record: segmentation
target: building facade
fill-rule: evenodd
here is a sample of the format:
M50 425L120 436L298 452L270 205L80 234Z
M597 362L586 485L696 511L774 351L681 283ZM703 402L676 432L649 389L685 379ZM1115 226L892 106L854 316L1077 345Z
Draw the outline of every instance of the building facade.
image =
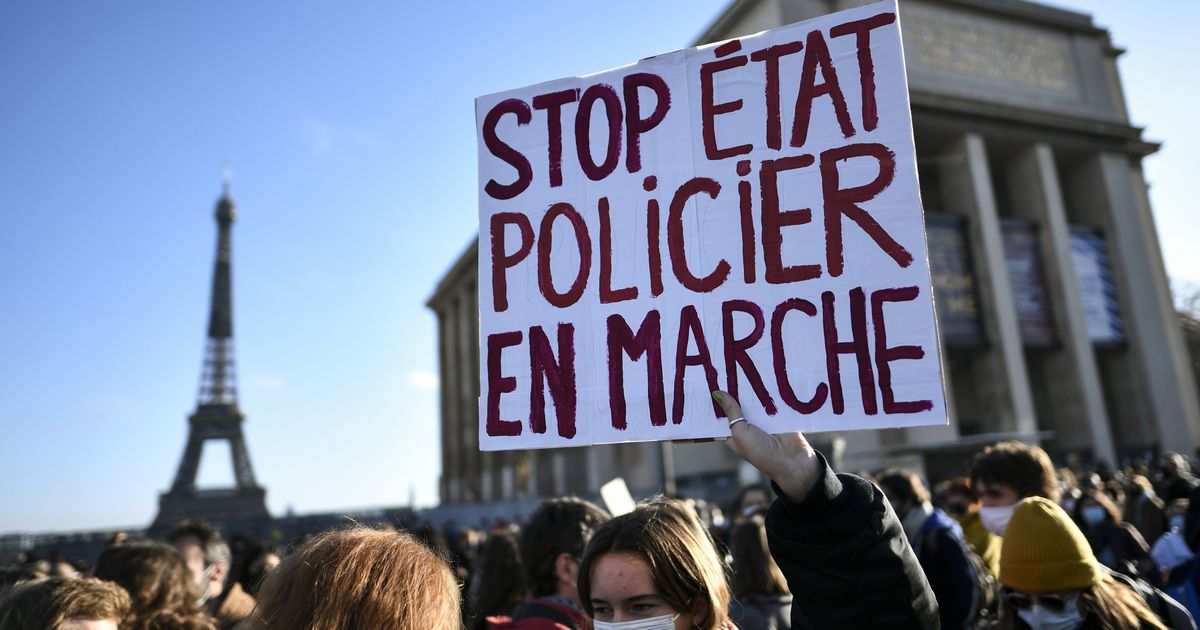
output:
M935 478L962 472L965 461L983 445L1004 438L1041 444L1053 454L1114 463L1163 450L1191 451L1200 445L1200 405L1182 331L1171 298L1140 161L1159 148L1130 123L1115 62L1121 52L1089 16L1018 0L901 0L900 14L950 416L949 426L857 432L815 437L837 447L848 469L904 464ZM681 488L720 496L746 472L722 445L627 444L563 450L482 453L477 449L478 343L474 245L443 278L428 305L437 313L442 387L442 502L506 500L567 493L592 494L606 480L621 475L636 494L652 492L677 479ZM852 0L735 0L695 43L719 42L864 3Z

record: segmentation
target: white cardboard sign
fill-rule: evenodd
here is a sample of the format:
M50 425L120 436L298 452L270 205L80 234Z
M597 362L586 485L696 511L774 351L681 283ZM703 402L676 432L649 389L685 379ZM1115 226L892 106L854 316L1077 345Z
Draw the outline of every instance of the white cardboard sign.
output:
M751 421L769 432L838 430L944 424L946 415L900 33L895 2L881 2L742 38L658 56L625 67L480 97L476 102L479 161L480 448L498 450L729 436L728 423L709 395L714 389L735 393Z

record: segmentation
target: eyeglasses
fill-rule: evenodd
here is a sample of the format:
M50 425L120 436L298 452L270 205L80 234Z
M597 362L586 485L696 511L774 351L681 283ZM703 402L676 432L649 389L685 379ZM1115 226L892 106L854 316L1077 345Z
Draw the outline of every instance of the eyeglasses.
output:
M1039 604L1048 611L1055 612L1062 612L1073 598L1069 596L1057 593L1030 594L1025 592L1005 589L1004 594L1006 602L1013 607L1020 610L1026 610L1035 604Z

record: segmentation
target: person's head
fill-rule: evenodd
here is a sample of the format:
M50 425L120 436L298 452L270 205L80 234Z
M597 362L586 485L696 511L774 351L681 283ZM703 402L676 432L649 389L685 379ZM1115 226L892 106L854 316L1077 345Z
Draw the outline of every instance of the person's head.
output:
M724 568L712 539L693 512L682 502L660 497L639 505L634 511L611 519L597 530L583 555L578 582L582 607L596 622L598 630L610 624L657 618L673 619L673 627L681 630L722 628L727 623L730 592Z
M733 527L730 536L730 551L732 559L733 575L732 585L734 597L743 598L754 594L765 595L772 595L788 593L788 586L785 578L770 554L764 520L761 515L753 515Z
M183 521L167 536L168 540L184 560L200 593L201 601L217 597L223 592L225 581L230 569L231 557L230 549L216 529L207 523L196 521Z
M1095 528L1103 525L1119 523L1123 520L1119 509L1116 505L1103 491L1095 490L1082 496L1077 502L1072 515L1076 522L1087 528Z
M917 475L911 471L904 469L889 469L880 474L877 478L877 483L892 506L898 517L902 518L914 507L930 501L931 496L927 488Z
M121 621L130 612L130 596L118 585L95 578L82 579L78 578L55 577L19 585L0 600L0 628L7 630L117 630Z
M245 590L252 595L256 594L259 586L266 576L275 570L282 561L282 553L274 545L259 548L246 565L246 570L242 579L242 583Z
M124 625L132 628L153 627L155 620L166 620L182 627L204 627L204 617L196 608L197 589L189 571L183 560L172 547L162 543L143 541L109 546L101 552L93 571L94 577L116 583L127 591L131 598L131 609Z
M942 482L936 486L936 495L938 502L946 511L955 516L962 517L977 510L979 505L979 500L967 477L957 477Z
M76 578L81 577L81 573L75 565L68 561L62 559L52 562L51 573L51 577Z
M1025 498L1039 496L1055 502L1059 501L1059 490L1056 472L1048 455L1041 448L1014 441L1006 441L989 446L976 456L969 475L973 486L980 499L981 505L979 512L981 520L986 528L994 534L1003 535L1014 506Z
M1149 497L1154 497L1155 493L1154 488L1151 482L1146 476L1139 474L1130 475L1128 486L1126 492L1127 496L1131 496L1136 494L1140 494Z
M331 628L386 628L398 630L457 630L460 625L460 597L458 585L446 561L408 533L357 528L320 534L286 557L275 571L268 576L260 588L256 613L250 627L320 630Z
M1164 452L1159 456L1157 464L1157 473L1161 478L1169 480L1181 475L1190 473L1190 466L1187 460L1182 454L1174 452Z
M734 521L738 522L754 514L763 512L770 506L772 499L770 490L764 484L756 483L744 486L740 488L734 504Z
M522 532L520 541L521 557L530 594L534 597L557 596L576 602L580 601L577 587L580 560L594 532L610 518L609 514L592 503L573 497L563 497L545 500L530 517Z
M1085 618L1093 617L1100 622L1096 627L1128 629L1146 628L1146 620L1158 620L1136 592L1112 580L1096 559L1085 536L1060 506L1042 497L1032 497L1021 502L1015 509L1002 544L999 580L1005 590L1006 617L1016 615L1034 629L1046 627L1078 627ZM1149 627L1163 629L1157 621L1151 621Z
M523 601L527 593L519 546L519 529L511 525L492 530L481 550L476 581L472 590L476 593L476 604L479 614L484 616L508 613L516 605Z

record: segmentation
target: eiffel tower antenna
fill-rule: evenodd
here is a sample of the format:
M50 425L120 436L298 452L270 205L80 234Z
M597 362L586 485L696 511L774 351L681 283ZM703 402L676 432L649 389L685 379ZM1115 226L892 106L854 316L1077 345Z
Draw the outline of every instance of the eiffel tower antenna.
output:
M228 522L270 518L265 505L265 490L256 483L241 427L244 417L238 406L233 337L232 294L232 227L238 214L229 193L230 172L226 164L221 195L216 204L215 215L218 229L206 342L196 409L189 419L189 433L183 456L170 490L160 496L160 510L150 530L161 532L185 518L206 520L218 524ZM196 479L203 447L207 441L225 441L230 445L235 485L232 489L201 490L196 487Z

